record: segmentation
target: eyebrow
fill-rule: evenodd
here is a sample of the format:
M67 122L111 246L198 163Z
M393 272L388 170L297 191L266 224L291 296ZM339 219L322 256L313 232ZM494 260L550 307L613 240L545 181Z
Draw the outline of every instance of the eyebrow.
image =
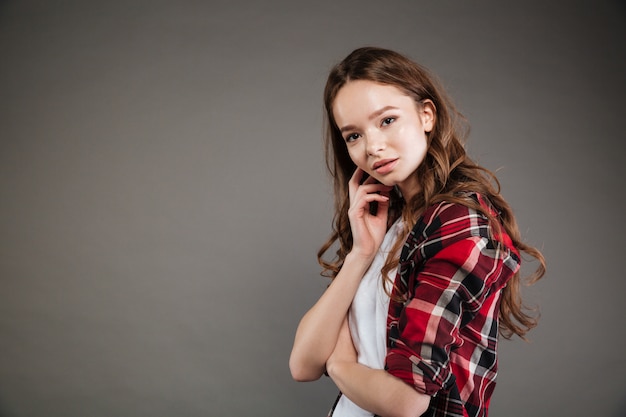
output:
M385 112L389 110L398 110L398 108L393 106L389 105L375 111L368 117L368 121L374 119L378 117ZM342 133L349 130L354 130L357 128L353 125L347 125L340 128L340 132Z

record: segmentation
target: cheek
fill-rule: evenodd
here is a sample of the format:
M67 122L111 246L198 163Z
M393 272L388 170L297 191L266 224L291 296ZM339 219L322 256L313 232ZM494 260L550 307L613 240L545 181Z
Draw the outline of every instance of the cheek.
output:
M403 133L402 137L407 138L407 140L403 141L403 146L411 149L418 150L426 149L428 140L426 135L423 130L415 129L409 129Z

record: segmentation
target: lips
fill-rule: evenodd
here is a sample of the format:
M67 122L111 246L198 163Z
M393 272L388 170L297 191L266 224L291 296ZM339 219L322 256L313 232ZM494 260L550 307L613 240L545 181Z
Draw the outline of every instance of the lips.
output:
M398 160L397 158L393 159L386 159L378 161L377 162L373 164L373 170L377 172L379 174L386 174L390 172L395 166Z

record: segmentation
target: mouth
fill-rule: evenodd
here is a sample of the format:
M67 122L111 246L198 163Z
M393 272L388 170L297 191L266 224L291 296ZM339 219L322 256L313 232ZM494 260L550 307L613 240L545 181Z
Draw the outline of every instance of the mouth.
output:
M393 169L395 165L398 160L398 158L394 158L390 159L386 159L378 161L377 162L373 164L372 169L378 173L381 174L385 174L389 172Z

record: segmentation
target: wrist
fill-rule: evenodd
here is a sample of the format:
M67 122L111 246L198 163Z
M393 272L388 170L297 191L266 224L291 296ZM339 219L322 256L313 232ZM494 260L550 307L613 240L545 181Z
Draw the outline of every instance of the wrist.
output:
M365 253L357 249L352 249L346 256L344 260L344 265L349 264L353 264L361 267L365 272L369 267L375 257L375 253L371 254L369 253Z

